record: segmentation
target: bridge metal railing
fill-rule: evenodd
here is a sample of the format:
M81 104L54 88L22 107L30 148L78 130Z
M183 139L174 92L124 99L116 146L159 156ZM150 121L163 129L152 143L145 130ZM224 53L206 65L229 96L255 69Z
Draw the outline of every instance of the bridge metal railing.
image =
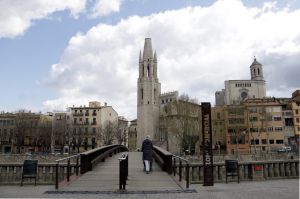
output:
M128 178L128 153L123 153L119 159L118 157L119 163L119 189L121 190L125 190L126 188L126 182Z
M56 160L56 164L55 168L56 172L55 177L55 188L58 189L59 187L59 182L64 180L65 176L65 172L67 181L70 181L70 177L72 173L75 174L74 173L78 176L79 172L79 162L80 154L76 154L76 155L71 156L64 158L63 158ZM75 162L70 163L72 159L76 159ZM64 162L67 161L67 164L59 164L63 162ZM75 170L75 172L74 171L72 172L71 169L74 168ZM66 168L66 173L65 171Z
M97 148L84 152L80 154L81 164L81 168L80 173L83 174L87 172L87 171L91 171L95 165L102 161L103 163L107 157L111 157L114 154L116 154L120 152L128 151L127 147L126 147L122 145L108 145L106 146L105 146Z
M179 176L179 181L182 181L182 177L183 169L185 170L185 176L186 184L186 188L189 188L190 180L190 174L189 176L190 171L190 167L189 160L186 159L179 156L177 156L173 155L173 164L172 168L173 172L173 175L176 176L176 172ZM177 159L179 163L178 165L176 159ZM177 172L177 168L178 168L178 172ZM184 164L181 163L185 162L184 163Z
M179 181L182 181L183 171L184 169L185 173L189 173L190 171L190 165L188 160L178 156L176 156L162 148L157 146L154 146L153 156L155 160L162 169L162 170L168 172L166 173L171 174L173 173L175 177L176 176L176 172L179 176ZM190 180L190 176L185 174L186 186L186 188L189 188ZM177 162L176 159L178 160L179 164L175 163ZM178 172L177 171L177 167L178 168ZM181 163L185 162L184 163L184 164Z

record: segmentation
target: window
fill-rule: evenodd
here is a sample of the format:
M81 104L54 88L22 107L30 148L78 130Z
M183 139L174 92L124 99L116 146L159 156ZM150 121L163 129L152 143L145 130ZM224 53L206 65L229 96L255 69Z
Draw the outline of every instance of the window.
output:
M217 119L220 119L220 113L218 111L217 115Z
M258 132L258 128L250 128L250 132Z
M77 124L77 118L74 118L74 124Z
M281 116L273 116L273 120L276 121L281 121Z
M273 127L268 127L267 130L269 132L273 132Z
M164 104L164 100L162 100L162 104Z
M87 135L88 132L88 128L85 128L85 132Z
M258 118L256 117L250 117L249 120L251 122L258 121Z
M96 128L93 127L92 130L93 134L97 133L96 132Z
M262 144L267 144L267 140L266 139L262 139Z
M85 124L89 124L89 119L87 118L86 117Z
M275 132L280 132L284 129L282 127L275 127Z
M270 141L269 139L269 144L274 144L274 140L272 138Z
M96 123L96 118L93 118L93 123L91 124L95 125Z
M298 116L299 113L298 110L295 110L295 112Z
M296 122L299 123L299 118L296 118Z
M141 99L143 99L143 88L141 88Z
M276 144L283 144L283 140L276 140Z

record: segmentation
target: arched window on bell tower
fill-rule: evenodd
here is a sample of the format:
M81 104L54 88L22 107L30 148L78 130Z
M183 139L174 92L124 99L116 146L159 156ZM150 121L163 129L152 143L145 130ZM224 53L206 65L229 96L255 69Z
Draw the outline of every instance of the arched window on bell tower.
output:
M141 88L141 98L143 101L143 94L144 96L143 92L143 88Z

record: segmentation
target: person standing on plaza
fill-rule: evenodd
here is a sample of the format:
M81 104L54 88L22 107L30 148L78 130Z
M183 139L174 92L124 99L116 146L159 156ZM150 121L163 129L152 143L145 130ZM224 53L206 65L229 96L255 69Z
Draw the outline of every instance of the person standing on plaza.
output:
M143 158L144 170L145 170L148 175L149 173L152 169L152 162L153 146L151 139L150 141L150 137L151 136L147 135L145 140L143 141L141 150L143 153Z

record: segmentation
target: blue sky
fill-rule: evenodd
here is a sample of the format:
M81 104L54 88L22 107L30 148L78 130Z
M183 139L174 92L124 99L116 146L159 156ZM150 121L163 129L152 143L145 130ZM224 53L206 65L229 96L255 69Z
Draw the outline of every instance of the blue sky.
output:
M178 90L202 101L210 101L214 104L214 92L223 88L225 79L249 79L249 67L255 55L264 66L265 77L269 96L290 97L292 91L299 88L298 78L300 74L299 70L300 34L297 19L300 15L300 2L295 0L279 1L228 0L224 1L158 0L82 0L51 1L48 5L49 0L0 0L0 67L1 71L0 90L0 110L13 111L23 108L34 111L43 111L61 110L68 106L86 104L89 100L106 101L120 114L132 119L136 116L136 86L138 53L142 47L144 37L151 37L154 48L158 50L159 68L159 76L163 91ZM277 31L276 26L285 26ZM219 73L215 74L216 69Z

